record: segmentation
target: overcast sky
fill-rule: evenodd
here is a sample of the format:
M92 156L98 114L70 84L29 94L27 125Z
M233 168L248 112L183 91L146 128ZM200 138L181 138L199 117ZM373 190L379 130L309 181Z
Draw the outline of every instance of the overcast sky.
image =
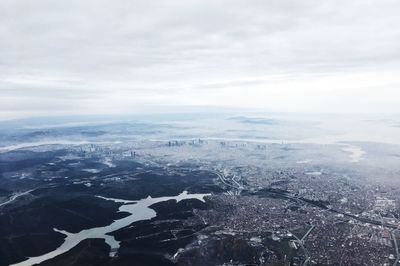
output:
M64 0L0 0L0 118L46 115L121 113L135 113L161 110L163 106L205 106L239 108L259 108L267 111L298 112L400 112L400 0L262 0L258 1L186 0L153 1L115 0L104 1Z

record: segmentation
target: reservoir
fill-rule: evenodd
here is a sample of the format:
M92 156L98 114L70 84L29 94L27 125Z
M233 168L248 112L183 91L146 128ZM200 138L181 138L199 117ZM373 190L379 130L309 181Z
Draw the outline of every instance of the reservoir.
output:
M31 257L24 261L11 265L12 266L28 266L41 263L64 253L72 249L82 241L91 238L103 238L111 248L110 256L114 256L118 249L120 244L110 233L130 225L134 222L155 218L157 214L150 206L156 203L170 200L174 200L177 202L187 199L196 199L204 202L204 197L212 195L210 194L190 194L186 191L183 191L182 193L176 196L154 198L150 197L136 201L132 201L120 199L109 198L98 196L100 198L124 204L119 207L119 211L129 213L130 215L124 218L115 221L110 225L103 227L99 227L83 230L78 233L74 234L54 228L53 230L66 235L64 243L55 250L40 256L35 257Z

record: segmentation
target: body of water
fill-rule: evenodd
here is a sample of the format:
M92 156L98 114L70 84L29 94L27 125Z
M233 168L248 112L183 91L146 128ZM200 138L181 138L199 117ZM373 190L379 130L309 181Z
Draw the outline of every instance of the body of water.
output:
M137 221L153 219L157 214L150 206L156 203L170 200L174 200L177 202L187 199L196 199L204 202L204 197L211 195L209 194L189 194L185 191L178 195L170 197L160 197L156 198L148 197L144 199L136 201L132 201L120 199L109 198L97 196L105 200L109 200L123 204L119 209L120 212L126 212L131 214L124 218L115 221L110 225L103 227L99 227L83 230L78 233L74 234L54 228L54 231L64 234L66 237L64 243L55 250L37 257L32 257L22 262L11 265L12 266L28 266L40 263L53 258L70 250L79 244L83 240L91 238L103 238L111 248L111 256L113 256L118 250L120 243L111 235L108 234L112 232L128 226Z

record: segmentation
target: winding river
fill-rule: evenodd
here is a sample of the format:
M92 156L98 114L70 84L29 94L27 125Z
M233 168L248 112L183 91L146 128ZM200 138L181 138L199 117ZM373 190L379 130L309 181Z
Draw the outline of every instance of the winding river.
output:
M109 233L128 226L134 222L142 220L146 220L154 218L157 214L150 206L156 203L171 200L175 200L178 202L187 199L197 199L204 202L204 197L211 195L212 194L190 194L186 191L183 191L182 193L176 196L154 198L150 197L136 201L132 201L119 199L109 198L98 196L100 198L124 204L119 207L119 212L126 212L131 214L124 218L115 221L110 225L103 227L99 227L83 230L78 233L74 234L54 228L53 230L66 235L64 243L55 250L37 257L31 257L24 261L11 265L12 266L28 266L40 263L53 258L70 250L79 244L83 240L91 238L103 238L111 248L110 256L113 256L118 250L120 243L111 235Z

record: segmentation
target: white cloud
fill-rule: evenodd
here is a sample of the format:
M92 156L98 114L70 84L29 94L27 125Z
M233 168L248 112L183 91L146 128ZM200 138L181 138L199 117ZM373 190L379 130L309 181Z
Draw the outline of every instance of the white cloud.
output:
M285 0L261 1L202 1L198 0L178 1L92 1L15 0L0 2L0 116L4 117L72 113L135 112L146 111L145 105L208 105L226 107L262 108L275 111L352 112L400 112L399 72L400 58L400 31L399 2L395 0L364 0L346 1L342 0L310 1Z

